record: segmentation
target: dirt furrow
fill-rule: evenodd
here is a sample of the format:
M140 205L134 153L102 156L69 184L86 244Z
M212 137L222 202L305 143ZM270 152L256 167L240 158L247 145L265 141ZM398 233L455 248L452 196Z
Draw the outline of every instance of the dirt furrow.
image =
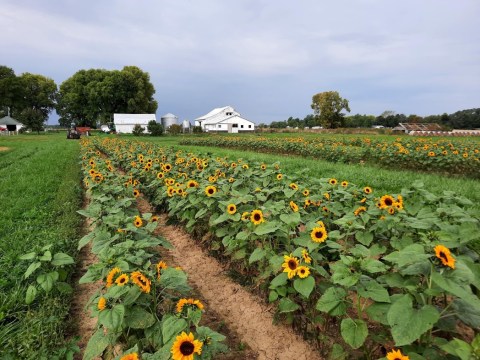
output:
M253 295L230 279L226 274L225 270L217 260L203 251L183 229L169 225L158 226L157 232L162 235L174 246L174 250L169 250L169 254L174 260L188 275L189 282L193 284L207 302L208 306L223 318L228 328L232 329L258 356L258 360L281 360L285 359L308 360L321 359L320 355L306 342L291 329L281 325L273 325L273 316L261 299ZM165 224L168 216L162 215L160 222Z

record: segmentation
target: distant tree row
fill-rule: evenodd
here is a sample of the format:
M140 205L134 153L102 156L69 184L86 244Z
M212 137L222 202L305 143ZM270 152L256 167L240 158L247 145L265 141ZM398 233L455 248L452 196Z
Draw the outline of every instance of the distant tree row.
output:
M26 73L17 76L12 68L5 66L0 66L0 117L6 116L9 112L11 117L15 118L34 131L41 131L51 112L55 109L60 116L59 123L64 126L69 126L72 122L77 125L94 127L98 123L107 123L113 121L113 113L155 113L158 106L157 101L153 99L155 90L148 73L144 72L136 66L126 66L121 70L112 71L101 69L80 70L61 84L59 89L53 80L42 75Z

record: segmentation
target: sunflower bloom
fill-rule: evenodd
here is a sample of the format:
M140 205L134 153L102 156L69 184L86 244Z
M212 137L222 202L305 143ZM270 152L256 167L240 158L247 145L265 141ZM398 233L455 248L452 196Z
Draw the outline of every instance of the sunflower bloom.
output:
M128 275L126 274L121 274L115 281L115 283L119 286L123 286L128 283L129 279Z
M236 205L234 204L230 204L227 206L227 210L228 214L232 215L235 214L237 209L236 210Z
M373 192L372 188L367 186L368 187L364 187L364 189L363 189L366 194L371 194Z
M446 247L442 245L438 245L434 248L436 256L436 257L440 259L443 265L447 266L453 269L455 269L455 265L456 259L453 258L449 249Z
M305 263L310 264L312 259L311 258L309 255L307 250L305 249L303 249L301 255L302 253L302 257L305 262Z
M102 311L103 310L106 308L107 301L106 298L102 297L100 297L100 298L97 305L98 310Z
M253 225L258 225L263 222L264 222L264 220L262 211L257 209L258 210L253 210L250 216L251 221L255 224Z
M121 357L120 360L139 360L138 354L136 353L130 353L132 354L128 354Z
M106 286L107 288L113 285L114 281L114 279L115 275L121 272L120 268L116 267L115 267L108 273L106 281Z
M133 191L133 195L135 198L139 197L140 193L141 192L137 189L134 189Z
M278 175L277 173L276 179L278 180L282 180L283 176L280 172Z
M241 218L241 220L248 220L250 214L248 213L250 212L243 212Z
M296 275L298 266L299 266L299 261L297 258L290 255L284 255L284 263L282 264L282 268L284 268L283 272L286 272L289 279L293 278Z
M313 241L317 243L321 243L325 241L326 240L328 235L326 229L323 227L317 227L313 228L310 235L312 240Z
M343 187L347 187L348 185L348 181L342 181L341 186Z
M156 266L158 279L160 279L161 270L169 268L168 267L168 265L163 261L159 261Z
M149 279L139 271L136 271L131 274L131 278L132 282L138 286L141 290L142 292L149 293L150 291L151 283Z
M217 191L216 187L212 185L205 187L205 192L208 197L209 195L209 197L214 195Z
M142 219L138 216L136 216L134 220L134 223L135 227L140 228L143 224L143 223Z
M382 196L379 203L379 207L383 209L387 208L395 204L395 199L390 195L385 195L383 196Z
M297 269L297 275L301 278L305 278L309 276L310 274L310 269L308 267L304 266L299 266Z
M150 222L158 222L159 218L157 215L155 215L150 218Z
M305 197L309 195L310 193L311 192L307 189L304 189L302 193Z
M337 179L333 178L332 178L327 182L331 185L336 185L338 183Z
M202 310L204 309L204 305L198 300L193 299L189 298L190 299L182 298L184 299L180 299L177 303L176 308L177 313L181 313L183 310L185 306L195 307L197 309Z
M188 335L183 331L179 336L177 336L175 341L171 349L172 357L173 360L194 360L194 353L201 355L203 343L199 341L194 339L194 335L190 332Z
M409 356L403 355L400 350L396 350L392 349L392 351L388 352L386 356L387 358L387 360L409 360Z
M298 190L298 185L294 183L292 183L288 186L293 190Z
M293 212L297 212L299 211L299 207L298 206L295 202L291 201L290 200L290 204L289 204L291 209L292 209Z
M361 206L359 207L354 211L354 215L357 216L362 212L368 211L367 210L365 206Z

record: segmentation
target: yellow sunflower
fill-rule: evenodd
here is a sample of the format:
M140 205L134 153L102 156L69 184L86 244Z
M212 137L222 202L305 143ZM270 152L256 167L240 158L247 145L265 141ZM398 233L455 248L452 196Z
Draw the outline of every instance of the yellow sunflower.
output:
M157 179L163 179L164 177L164 173L162 172L158 172L157 175Z
M264 164L261 165L261 170L266 170L267 166Z
M177 336L175 341L171 349L172 357L173 360L194 360L194 353L201 355L203 343L199 341L194 339L194 335L190 332L188 335L183 331L179 336Z
M348 185L348 181L342 181L341 186L343 187L347 187Z
M155 215L150 218L150 222L158 222L159 218L157 215Z
M139 197L140 193L141 192L137 189L134 189L133 191L133 195L135 198Z
M100 297L100 298L97 305L98 310L102 311L103 310L106 308L107 301L106 298L102 297Z
M336 185L338 183L337 179L333 178L332 178L328 181L330 185Z
M305 197L309 195L310 193L308 189L304 189L302 193Z
M328 235L326 229L323 227L317 227L313 228L310 235L313 242L321 243L324 242L327 238Z
M310 271L308 267L304 266L299 266L297 269L297 275L301 278L305 278L309 276L310 275Z
M198 182L197 182L194 180L189 180L187 183L187 188L191 188L198 187Z
M205 187L205 192L208 197L209 195L209 197L214 195L217 191L216 187L212 185Z
M263 222L264 222L263 214L261 210L257 209L255 210L253 210L250 216L251 221L255 224L253 225L258 225Z
M364 189L363 189L366 194L371 194L373 192L372 188L367 186L368 187L364 187Z
M289 205L293 212L297 212L299 211L299 207L298 206L295 202L291 201L290 201Z
M290 188L294 190L298 190L298 185L294 183L291 183L289 186Z
M184 299L180 299L177 303L176 308L177 313L181 313L186 305L188 308L189 306L191 307L193 306L200 310L202 310L204 309L204 305L198 300L193 299L189 298L190 299L182 298Z
M128 283L129 279L128 275L126 274L121 274L115 281L115 283L119 286L123 286Z
M354 211L354 215L357 216L362 212L368 211L367 210L365 206L361 206L359 207Z
M248 220L250 214L248 213L250 212L243 212L241 218L241 220Z
M235 214L237 209L236 210L236 205L234 204L229 204L227 207L227 212L231 215Z
M279 175L278 173L276 177L277 179L278 180L282 180L283 176L280 172Z
M295 256L294 258L291 254L289 255L284 255L284 263L282 264L282 268L284 268L283 272L286 272L289 279L293 278L296 275L297 269L299 265L299 261Z
M134 223L135 227L140 228L143 224L143 223L142 219L138 216L136 216L134 220Z
M455 265L456 259L453 258L449 249L446 247L442 245L438 245L434 248L436 256L436 257L440 259L443 265L447 266L453 269L455 269Z
M136 353L131 353L126 355L125 355L120 358L120 360L139 360L138 354Z
M309 255L307 250L305 249L303 249L302 252L302 257L305 262L305 263L310 264L312 259L311 258Z
M401 351L392 349L392 351L388 352L386 356L387 360L409 360L409 356L403 355Z
M132 282L138 286L141 290L142 292L149 293L150 291L151 283L149 279L139 271L134 271L136 272L131 273L131 278Z
M116 274L120 273L121 272L120 268L116 267L115 266L108 274L106 280L106 286L107 288L112 286L114 282Z
M385 195L383 196L382 196L379 203L379 207L383 209L387 208L395 204L395 199L390 195Z

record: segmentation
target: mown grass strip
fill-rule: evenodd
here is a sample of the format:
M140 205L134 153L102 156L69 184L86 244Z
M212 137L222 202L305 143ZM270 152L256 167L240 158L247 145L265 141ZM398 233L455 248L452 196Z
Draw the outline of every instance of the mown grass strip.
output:
M37 282L35 273L25 281L24 274L30 262L19 260L19 256L28 252L37 251L43 246L53 243L52 252L63 252L75 255L76 244L81 218L75 211L81 206L82 192L80 185L80 170L77 163L79 148L78 142L64 140L63 136L55 135L41 136L25 135L0 139L0 146L11 148L7 151L0 153L0 204L2 204L2 220L0 224L0 356L27 359L55 354L65 343L64 335L67 324L64 320L68 314L70 295L49 295L39 292L34 302L28 306L25 303L25 293L28 286Z

